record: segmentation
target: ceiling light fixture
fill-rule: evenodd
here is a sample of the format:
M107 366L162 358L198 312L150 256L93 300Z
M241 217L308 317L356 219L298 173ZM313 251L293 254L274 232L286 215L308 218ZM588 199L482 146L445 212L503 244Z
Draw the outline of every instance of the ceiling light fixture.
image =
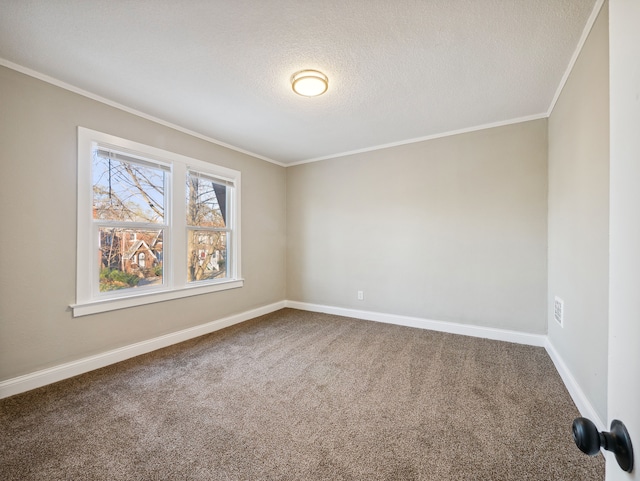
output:
M304 96L311 97L318 96L326 92L328 88L328 77L321 72L314 70L303 70L294 74L291 78L292 87L295 93Z

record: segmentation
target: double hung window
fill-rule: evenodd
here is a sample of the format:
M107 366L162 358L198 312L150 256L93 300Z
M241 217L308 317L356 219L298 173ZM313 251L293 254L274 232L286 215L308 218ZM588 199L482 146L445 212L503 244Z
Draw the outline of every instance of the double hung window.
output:
M187 217L186 215L189 260L188 258L188 281L191 282L225 277L227 272L227 242L233 233L227 223L227 189L234 186L222 179L200 172L189 170L187 174Z
M167 190L171 169L168 165L125 155L105 148L96 147L91 154L92 192L92 236L98 243L98 293L118 291L122 294L128 290L144 286L162 285L164 281L163 241L168 228Z
M240 204L240 172L85 128L78 128L78 230L77 297L73 310L76 316L243 286L240 271Z

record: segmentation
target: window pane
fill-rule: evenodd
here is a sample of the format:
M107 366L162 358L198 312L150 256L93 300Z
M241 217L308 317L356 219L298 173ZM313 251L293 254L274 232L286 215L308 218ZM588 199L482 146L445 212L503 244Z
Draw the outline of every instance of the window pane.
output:
M226 225L226 192L227 186L216 183L211 179L205 177L201 177L196 173L190 171L187 175L187 224L191 226L210 227L215 227L224 228Z
M94 152L92 168L93 184L93 218L100 220L164 223L164 210L165 172L161 169L103 157Z
M226 277L226 263L227 253L226 248L227 236L227 232L223 232L188 230L188 281L190 282L220 278Z
M146 230L111 228L99 228L99 288L101 292L155 285L163 285L163 230Z

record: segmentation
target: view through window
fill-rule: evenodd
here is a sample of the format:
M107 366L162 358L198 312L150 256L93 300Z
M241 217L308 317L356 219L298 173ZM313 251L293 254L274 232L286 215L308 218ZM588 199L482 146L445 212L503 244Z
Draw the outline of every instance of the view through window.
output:
M163 284L163 235L168 226L165 220L165 193L168 168L154 165L144 165L134 159L125 159L123 155L118 155L104 150L96 149L93 155L92 171L93 175L93 212L94 224L98 231L99 288L100 292Z

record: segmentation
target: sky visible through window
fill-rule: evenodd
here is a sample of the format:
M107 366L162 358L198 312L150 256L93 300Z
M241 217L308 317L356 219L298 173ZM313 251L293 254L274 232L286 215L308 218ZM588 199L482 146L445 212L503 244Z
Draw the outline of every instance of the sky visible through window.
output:
M164 196L165 172L160 169L114 159L110 159L94 153L93 164L93 197L94 219L105 220L156 223L164 223Z

